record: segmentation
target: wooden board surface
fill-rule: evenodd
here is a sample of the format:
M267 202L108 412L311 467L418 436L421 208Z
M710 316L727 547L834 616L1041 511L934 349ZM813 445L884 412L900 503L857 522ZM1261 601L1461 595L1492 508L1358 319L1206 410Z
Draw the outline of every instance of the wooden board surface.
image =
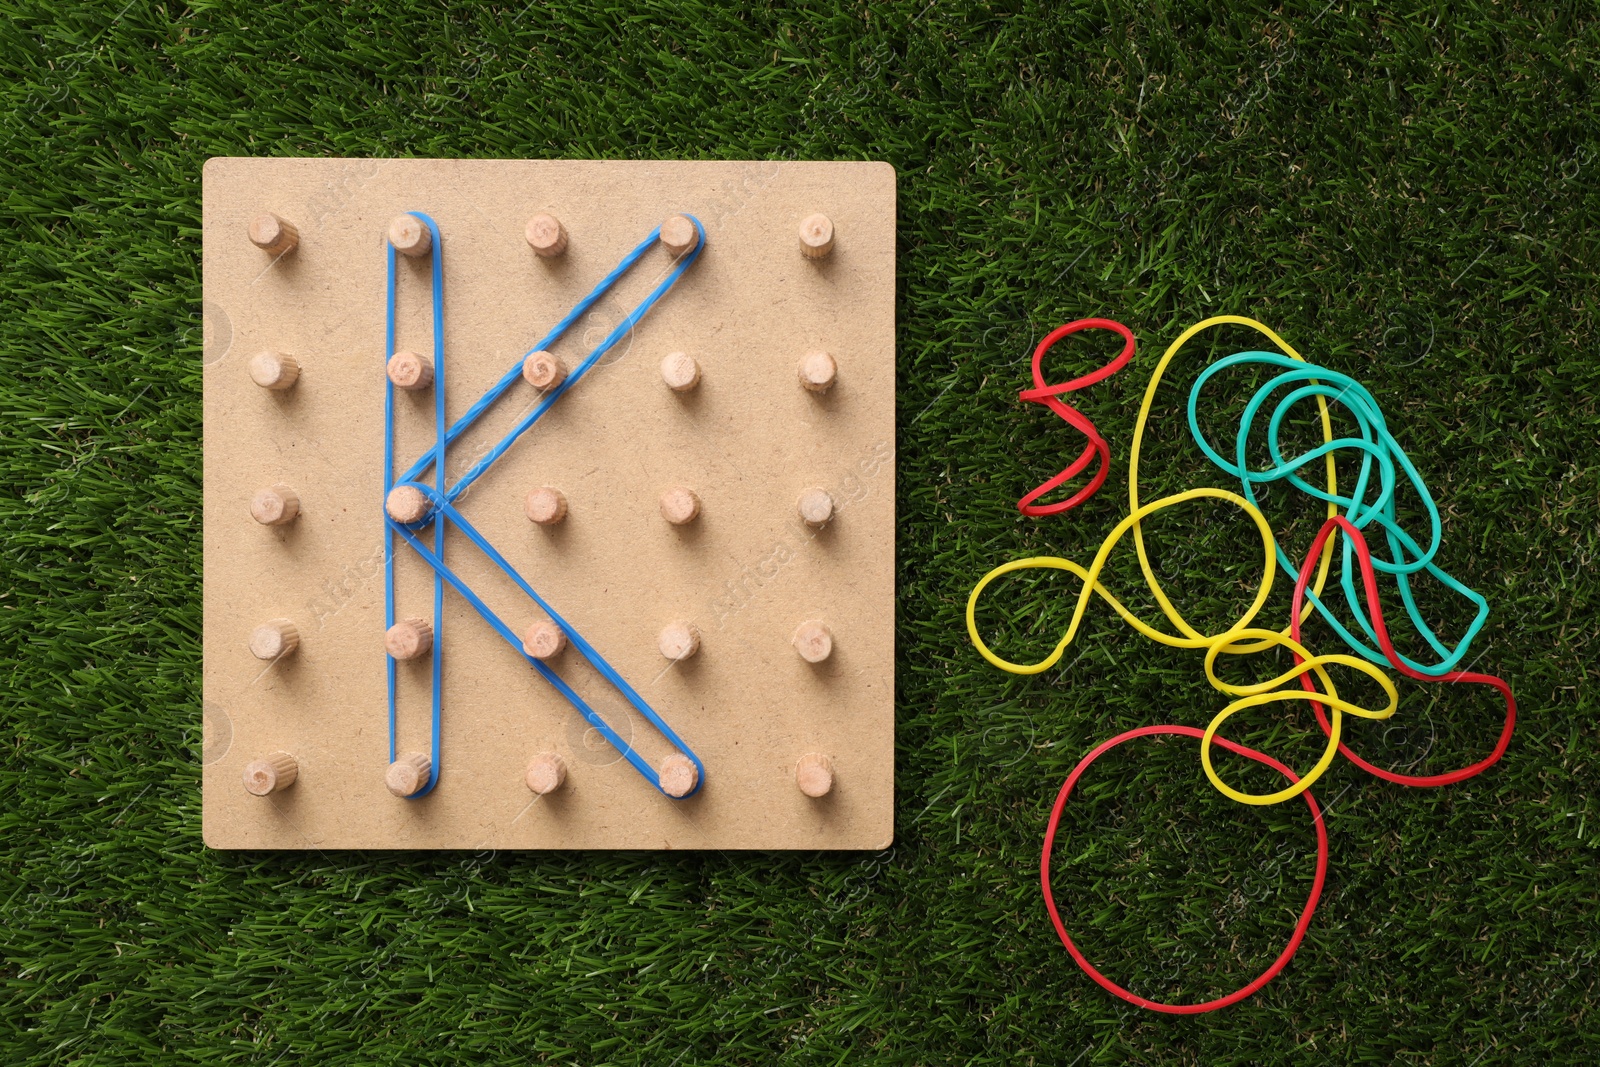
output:
M879 163L488 161L217 158L204 167L204 841L217 848L884 848L893 838L894 395L895 174ZM703 255L646 318L458 501L458 508L617 669L703 759L707 776L698 794L677 802L658 793L452 591L443 613L443 746L438 787L424 799L397 799L384 788L389 746L383 641L384 233L397 213L427 212L443 232L447 414L456 419L654 227L674 212L698 216L709 235ZM658 246L553 349L574 366L663 276L671 257ZM653 765L671 747L569 650L555 666ZM514 629L540 616L526 597L451 530L445 558ZM431 354L426 259L398 264L398 347ZM522 382L450 451L449 471L458 476L530 408L537 392ZM399 747L428 749L428 667L399 664ZM432 393L395 397L400 469L433 443ZM395 565L399 616L432 614L432 572L401 543ZM247 794L240 779L246 763L279 749L296 757L299 780L266 798ZM248 513L251 495L274 482L295 488L304 512L286 527L259 526ZM250 219L270 210L299 227L299 249L276 260L246 239ZM247 640L257 624L290 618L303 638L297 653L271 663L253 658ZM283 393L258 388L246 371L251 356L268 349L294 354L302 375ZM542 211L560 218L571 240L564 257L540 260L523 238L525 220ZM565 524L539 528L522 514L525 493L546 483L564 490L571 510ZM693 620L705 636L699 655L675 664L660 655L656 635L673 619ZM813 751L831 756L837 775L830 795L811 800L795 786L796 760ZM656 501L673 484L692 486L705 503L701 518L685 528L663 522ZM523 782L530 758L558 751L569 766L564 788L539 798ZM811 348L835 355L839 380L826 395L800 389L795 368ZM663 385L658 364L669 351L688 351L704 369L699 389L679 395ZM819 261L800 255L796 228L813 211L835 221L835 250ZM821 618L834 632L833 656L807 664L790 644L798 623ZM829 489L839 513L818 533L799 521L795 500L810 485Z

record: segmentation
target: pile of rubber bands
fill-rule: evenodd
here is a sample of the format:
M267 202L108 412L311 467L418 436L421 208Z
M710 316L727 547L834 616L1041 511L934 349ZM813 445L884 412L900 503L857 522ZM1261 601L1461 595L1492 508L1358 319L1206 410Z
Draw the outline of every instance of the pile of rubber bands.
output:
M1516 704L1508 685L1499 677L1457 669L1488 615L1487 601L1436 564L1442 536L1439 513L1425 483L1388 428L1375 398L1358 381L1307 361L1271 330L1250 318L1218 315L1185 330L1165 352L1147 384L1133 434L1128 477L1129 514L1108 533L1087 567L1060 557L1027 557L997 566L976 583L965 614L970 638L985 660L1016 674L1037 674L1055 665L1076 636L1093 595L1099 595L1135 630L1168 646L1204 651L1204 672L1211 685L1232 699L1202 730L1186 725L1150 725L1109 738L1086 755L1061 786L1048 823L1041 858L1041 882L1047 909L1063 944L1081 968L1103 988L1140 1007L1167 1013L1196 1014L1239 1002L1281 972L1304 937L1324 883L1329 843L1320 810L1309 789L1339 755L1384 780L1418 788L1453 784L1482 773L1505 754L1515 725ZM1262 975L1228 996L1193 1005L1155 1002L1119 986L1095 969L1071 940L1050 889L1050 855L1062 812L1076 782L1100 755L1131 740L1158 734L1198 737L1203 772L1222 794L1242 803L1264 806L1303 796L1313 818L1319 851L1311 893L1287 946ZM1172 605L1152 566L1140 523L1160 510L1203 498L1225 501L1245 511L1262 539L1264 574L1256 596L1242 616L1220 634L1202 634ZM1415 776L1388 771L1365 760L1342 741L1342 716L1387 720L1398 711L1399 693L1383 666L1416 681L1486 684L1505 698L1505 722L1491 753L1476 763L1447 773ZM1120 371L1134 355L1135 341L1130 329L1109 319L1083 319L1060 327L1041 340L1032 357L1033 388L1019 393L1022 400L1043 404L1088 438L1083 451L1068 467L1021 498L1018 510L1031 517L1058 514L1088 501L1107 479L1111 449L1090 420L1060 398ZM1142 441L1162 374L1193 337L1226 323L1258 330L1283 352L1243 351L1217 361L1202 371L1189 392L1187 408L1190 432L1207 459L1239 483L1240 493L1200 487L1141 504L1138 475ZM1083 582L1070 623L1051 653L1039 662L1019 665L994 654L977 631L976 612L982 592L1001 575L1036 569L1068 570ZM1229 717L1249 707L1293 701L1307 702L1328 741L1319 760L1302 775L1270 756L1218 736ZM1201 430L1198 412L1206 387L1218 373L1241 365L1276 371L1245 406L1233 447L1220 452ZM1326 519L1297 570L1257 505L1256 487L1281 482L1324 503ZM1126 343L1108 365L1062 384L1045 384L1041 359L1059 339L1087 328L1115 331ZM1164 632L1138 618L1098 580L1111 552L1130 532L1146 585L1176 633ZM1424 573L1475 606L1474 620L1453 646L1429 627L1414 597L1413 578ZM1395 651L1379 599L1378 574L1392 578L1414 630L1438 657L1435 663L1419 663ZM1243 792L1224 781L1212 764L1213 744L1273 768L1289 781L1285 788L1265 794ZM1242 685L1223 681L1216 669L1218 656L1245 656L1287 647L1295 667L1265 681ZM1316 402L1323 443L1299 454L1284 455L1283 426L1307 400ZM1368 708L1340 696L1327 667L1346 666L1374 679L1387 698L1382 707ZM1280 566L1295 584L1290 617L1280 630L1256 624ZM1315 610L1352 653L1314 653L1302 643L1302 624ZM1403 482L1429 515L1425 545L1399 524L1397 504ZM1325 587L1334 566L1336 533L1344 534L1338 554L1339 583L1353 628L1338 617ZM1035 503L1099 461L1085 486L1062 502ZM1360 460L1354 484L1341 490L1334 460L1339 452ZM1353 420L1358 436L1335 437L1330 402ZM1245 459L1262 435L1270 466L1253 470ZM1322 461L1324 487L1312 483L1318 459ZM1374 554L1367 536L1379 534L1384 548Z

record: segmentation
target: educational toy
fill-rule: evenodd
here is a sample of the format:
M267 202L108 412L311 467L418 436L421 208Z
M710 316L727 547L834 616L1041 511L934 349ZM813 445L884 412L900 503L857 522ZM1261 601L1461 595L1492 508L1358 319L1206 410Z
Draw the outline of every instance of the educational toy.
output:
M213 159L204 170L205 370L205 841L216 848L885 848L893 833L894 173L885 164Z

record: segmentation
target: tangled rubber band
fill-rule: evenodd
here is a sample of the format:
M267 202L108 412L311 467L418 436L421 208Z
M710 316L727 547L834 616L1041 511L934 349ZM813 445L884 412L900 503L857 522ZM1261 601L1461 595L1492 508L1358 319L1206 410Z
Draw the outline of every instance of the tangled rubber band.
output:
M1345 712L1378 720L1394 714L1399 695L1384 674L1364 660L1341 654L1314 656L1290 636L1287 625L1281 632L1250 627L1268 599L1278 564L1272 530L1254 503L1236 494L1211 488L1193 489L1143 505L1138 503L1137 478L1140 444L1161 374L1188 339L1211 324L1236 321L1260 330L1302 363L1303 359L1285 341L1255 321L1231 316L1208 320L1185 332L1164 354L1147 387L1136 426L1130 461L1130 514L1106 536L1088 570L1059 557L1037 557L1014 561L994 568L977 583L968 599L966 619L969 636L982 656L997 667L1018 674L1040 673L1058 661L1077 633L1092 593L1103 597L1123 619L1148 638L1175 647L1207 650L1205 673L1215 689L1238 698L1216 715L1213 726L1243 708L1278 702L1309 701L1311 694L1289 684L1308 671L1317 675L1332 713L1329 741L1317 763L1287 788L1261 796L1236 790L1212 776L1212 780L1225 794L1244 803L1267 804L1283 802L1310 787L1331 765L1338 752L1341 716ZM1170 601L1155 574L1144 545L1141 522L1151 514L1177 504L1206 497L1239 506L1253 521L1262 540L1264 575L1253 601L1242 617L1221 633L1206 635L1194 628ZM1069 627L1048 657L1034 664L1016 664L1000 657L987 647L977 629L976 607L984 589L999 576L1019 570L1039 568L1069 570L1084 581ZM1143 622L1097 581L1112 549L1131 530L1146 584L1178 634L1167 634ZM1285 644L1301 656L1297 667L1265 682L1239 686L1222 680L1214 670L1216 656L1223 651L1236 655L1259 652ZM1369 675L1381 685L1390 701L1384 708L1371 709L1340 699L1325 666L1338 663ZM1325 441L1334 441L1332 425L1324 399L1319 396ZM1338 494L1332 453L1326 455L1329 497ZM1329 560L1324 558L1315 589L1319 592L1327 576ZM1113 363L1100 377L1113 372L1120 363Z
M1450 772L1424 776L1406 775L1380 768L1366 761L1341 742L1339 751L1355 765L1387 781L1411 787L1437 787L1458 783L1481 773L1497 762L1507 751L1516 723L1516 702L1508 683L1496 676L1471 672L1452 672L1438 677L1412 670L1395 652L1384 624L1371 558L1363 534L1347 518L1335 517L1327 521L1312 545L1294 593L1294 638L1299 639L1299 608L1305 593L1305 576L1313 560L1326 549L1336 526L1345 530L1347 547L1353 545L1360 562L1364 587L1377 639L1391 665L1403 675L1420 681L1485 684L1495 688L1505 700L1506 711L1502 730L1491 753L1481 761ZM1312 700L1312 708L1322 729L1329 733L1330 726L1318 701ZM1309 677L1301 674L1301 684L1309 690L1311 686Z
M1482 599L1433 565L1438 539L1437 513L1418 474L1388 433L1371 395L1350 378L1310 364L1267 327L1243 317L1223 316L1206 320L1185 331L1166 351L1147 386L1135 428L1129 470L1130 514L1105 537L1089 569L1057 557L1035 557L1000 565L981 578L968 598L967 625L973 644L989 662L1012 673L1039 673L1056 663L1076 635L1091 593L1101 595L1126 622L1149 638L1171 646L1204 649L1206 678L1217 690L1237 698L1214 715L1206 731L1208 738L1233 714L1250 707L1296 701L1312 703L1329 742L1315 764L1291 787L1268 794L1252 794L1229 787L1205 762L1208 778L1225 794L1245 804L1272 804L1291 798L1325 773L1342 749L1341 716L1346 712L1365 718L1387 719L1398 709L1398 693L1388 676L1371 664L1396 662L1403 674L1419 669L1388 646L1371 651L1341 628L1340 632L1361 658L1337 654L1312 655L1297 638L1302 620L1321 603L1317 598L1329 574L1333 555L1322 550L1307 562L1317 564L1317 579L1309 590L1302 582L1289 625L1279 632L1250 626L1269 595L1278 561L1286 559L1250 495L1250 480L1289 479L1324 503L1331 520L1341 505L1350 509L1353 530L1363 521L1380 523L1393 547L1392 574L1427 568L1480 603ZM1290 368L1258 391L1241 420L1237 465L1228 464L1203 440L1194 411L1199 391L1216 371L1209 367L1190 392L1190 424L1204 451L1227 472L1244 477L1246 497L1218 490L1191 490L1140 506L1137 479L1142 439L1162 373L1187 342L1202 330L1225 323L1246 325L1263 333L1289 354L1243 353L1233 361L1269 362ZM1142 520L1156 511L1205 496L1240 506L1255 524L1264 546L1264 575L1252 605L1227 629L1215 635L1200 634L1174 607L1153 570L1143 541ZM1033 664L1015 664L992 653L977 630L976 608L984 588L1004 573L1039 568L1070 570L1084 581L1069 628L1047 658ZM1178 635L1166 634L1140 620L1097 581L1112 547L1131 530L1144 581ZM1290 648L1296 667L1266 681L1245 685L1224 682L1215 671L1217 656L1254 654L1278 646ZM1285 461L1279 442L1279 427L1290 406L1309 397L1319 404L1324 442L1301 457ZM1435 518L1431 549L1423 549L1393 521L1395 470L1404 469ZM1265 398L1287 383L1308 381L1280 403L1268 430L1268 447L1279 468L1267 473L1248 471L1242 457L1251 426ZM1376 680L1389 700L1383 708L1369 708L1341 699L1325 667L1334 664L1350 667ZM1341 449L1360 449L1364 461L1354 492L1340 496L1333 456ZM1330 396L1357 414L1362 438L1334 438L1327 400ZM1329 475L1326 491L1310 485L1297 472L1321 458ZM1372 463L1380 469L1380 488L1372 502L1363 503ZM1467 650L1470 632L1445 659L1447 666ZM1354 600L1354 567L1344 567L1342 579ZM1358 611L1363 628L1377 634L1374 621ZM1054 332L1061 335L1085 327L1075 323ZM1346 539L1345 555L1353 560L1355 546ZM1298 579L1302 575L1285 561L1283 568ZM1431 630L1418 618L1419 629L1434 640ZM1488 609L1483 603L1473 634Z
M982 577L968 598L966 620L970 638L985 660L1011 673L1036 674L1057 663L1076 635L1092 595L1098 595L1140 633L1163 644L1205 650L1204 671L1213 687L1237 698L1216 714L1203 731L1187 726L1148 726L1120 734L1091 751L1065 781L1052 812L1041 861L1041 881L1052 922L1073 959L1102 987L1135 1004L1157 1011L1197 1014L1238 1002L1281 971L1304 934L1321 887L1326 864L1326 834L1309 789L1339 753L1380 778L1407 786L1445 786L1481 773L1504 756L1515 728L1516 704L1508 684L1495 676L1454 670L1487 618L1487 601L1434 564L1442 536L1439 515L1425 484L1385 424L1372 394L1350 377L1308 363L1272 330L1247 317L1217 316L1190 327L1169 346L1151 376L1136 421L1129 461L1129 514L1108 533L1088 568L1061 557L1032 557L1000 565ZM1050 852L1063 806L1079 776L1098 755L1129 739L1161 732L1199 737L1202 768L1214 787L1234 800L1255 805L1272 804L1303 794L1313 811L1319 839L1319 863L1312 896L1285 951L1261 977L1232 995L1199 1005L1169 1005L1147 1000L1112 983L1092 967L1072 943L1058 914L1049 885ZM1232 503L1250 517L1262 539L1265 571L1253 602L1239 619L1218 635L1202 635L1175 609L1154 573L1143 538L1142 519L1164 508L1206 497ZM1388 719L1398 709L1398 691L1378 663L1416 680L1486 684L1498 690L1507 704L1504 725L1491 754L1476 763L1441 775L1415 776L1384 770L1360 758L1341 740L1342 713L1373 719ZM1240 479L1243 496L1210 487L1193 489L1140 505L1138 467L1143 437L1162 374L1187 342L1207 328L1225 324L1245 325L1262 333L1287 353L1240 352L1204 369L1189 393L1188 420L1196 444L1220 469ZM1110 320L1092 319L1068 324L1052 332L1033 354L1034 389L1022 392L1023 400L1043 402L1090 439L1075 463L1022 498L1018 508L1028 515L1058 514L1088 500L1105 480L1110 450L1089 419L1054 398L1102 379L1124 366L1134 347L1131 332ZM987 647L977 629L976 608L984 588L1004 574L1031 569L1067 570L1083 582L1067 631L1045 659L1028 665L1006 661ZM1316 764L1302 777L1271 757L1220 737L1217 731L1230 716L1252 706L1297 700L1308 702L1328 742ZM1198 429L1197 404L1205 384L1223 369L1250 362L1286 368L1253 395L1241 418L1233 464L1224 459ZM1324 503L1327 516L1301 568L1295 569L1256 505L1253 485L1282 480ZM1056 339L1088 327L1115 329L1129 340L1121 356L1101 369L1060 386L1044 386L1039 361ZM1145 583L1178 634L1166 634L1138 618L1098 581L1110 552L1130 530ZM1446 646L1421 615L1411 592L1410 575L1426 572L1476 605L1475 619L1453 648ZM1442 658L1438 664L1421 665L1397 653L1387 630L1377 588L1377 571L1393 575L1415 629ZM1245 794L1222 781L1210 760L1213 743L1274 767L1291 779L1287 788L1266 794ZM1224 682L1215 671L1218 656L1255 654L1278 646L1289 649L1295 666L1272 679L1245 685ZM1290 459L1283 455L1280 429L1295 404L1316 399L1324 443ZM1332 545L1337 529L1346 533L1339 581L1358 627L1378 648L1372 649L1343 626L1320 597L1333 564ZM1375 680L1389 699L1383 708L1367 709L1339 697L1326 666L1347 666ZM1250 626L1266 602L1279 564L1296 580L1288 626L1282 631ZM1425 549L1397 523L1396 493L1402 471L1429 514L1430 542ZM1301 625L1312 611L1319 611L1357 655L1312 654L1301 642ZM1257 415L1277 390L1302 382L1277 402L1268 423L1266 444L1273 468L1253 472L1245 458ZM1060 504L1034 506L1032 502L1087 468L1097 454L1102 464L1088 486ZM1346 497L1339 494L1334 455L1353 450L1362 456L1354 488ZM1334 438L1329 398L1353 415L1361 436ZM1383 531L1392 557L1373 559L1362 528L1375 524ZM1327 489L1310 485L1299 473L1320 458L1325 462ZM1371 500L1366 499L1375 466L1378 485ZM1366 609L1354 587L1359 571Z
M1327 832L1321 811L1309 790L1301 793L1311 812L1317 839L1317 860L1310 894L1285 948L1261 975L1243 987L1223 997L1196 1004L1183 1005L1160 1002L1141 997L1107 978L1087 960L1068 934L1053 896L1050 880L1050 859L1062 812L1074 786L1091 764L1107 751L1135 738L1156 735L1200 736L1202 732L1193 727L1178 725L1155 725L1132 729L1101 743L1082 758L1061 787L1051 812L1042 849L1040 871L1041 886L1049 915L1063 945L1081 969L1102 988L1139 1007L1170 1014L1198 1014L1226 1007L1250 996L1279 974L1296 952L1306 932L1324 885L1329 856ZM1295 782L1294 772L1273 757L1219 737L1216 743L1235 753L1271 767Z
M1253 319L1226 315L1209 318L1185 330L1164 352L1147 385L1136 420L1130 451L1128 483L1130 514L1139 510L1138 472L1144 434L1162 374L1188 341L1205 329L1226 324L1243 325L1260 332L1298 363L1305 363L1304 357L1271 329ZM1133 529L1136 553L1148 587L1165 614L1185 633L1195 634L1172 605L1155 574L1148 557L1141 526L1136 523ZM1325 398L1317 398L1324 443L1334 441L1331 417ZM1337 481L1334 455L1330 452L1324 457L1328 495L1337 496ZM1328 575L1331 559L1324 558L1311 592L1321 594ZM1330 501L1326 505L1326 517L1336 515L1336 505Z
M1094 495L1108 477L1110 461L1109 447L1089 418L1058 398L1063 394L1072 392L1107 378L1127 364L1135 350L1134 336L1127 327L1112 320L1092 318L1068 323L1051 332L1037 346L1032 357L1032 372L1035 388L1021 391L1018 397L1024 401L1041 403L1086 436L1088 441L1083 453L1066 468L1022 497L1017 506L1023 514L1036 517L1059 513L1077 506ZM1120 354L1107 365L1089 373L1057 385L1045 385L1042 371L1042 359L1057 340L1084 329L1106 329L1119 333L1126 341ZM1064 501L1038 506L1035 501L1081 473L1097 455L1100 461L1098 469L1086 486Z
M1371 560L1376 569L1393 575L1413 626L1443 659L1435 665L1425 665L1400 657L1410 669L1432 675L1448 673L1459 663L1489 615L1487 601L1433 563L1442 541L1441 519L1427 486L1387 427L1378 404L1369 391L1354 379L1323 367L1299 365L1276 353L1241 352L1218 361L1202 371L1190 391L1187 412L1191 433L1197 445L1216 466L1239 479L1244 496L1255 503L1255 485L1283 480L1331 506L1344 507L1355 529L1377 524L1383 530L1393 558ZM1236 463L1230 463L1213 448L1198 426L1197 408L1202 391L1211 378L1232 366L1259 364L1289 368L1259 388L1244 409L1235 443ZM1362 437L1331 440L1289 461L1281 454L1280 435L1283 422L1298 402L1312 396L1335 400L1355 419ZM1475 617L1453 649L1447 648L1424 619L1412 593L1410 576L1423 570L1476 605ZM1360 470L1349 497L1323 492L1298 477L1300 467L1343 449L1361 452ZM1429 546L1424 550L1396 521L1397 474L1401 470L1429 516ZM1244 457L1258 413L1277 390L1300 381L1309 382L1278 401L1268 423L1267 444L1273 467L1262 471L1250 471ZM1352 615L1370 642L1378 639L1364 612L1355 588L1351 544L1345 542L1340 579ZM1377 665L1392 661L1386 652L1366 646L1313 594L1310 598L1325 620L1352 649ZM1377 463L1380 489L1371 504L1364 501L1373 464ZM1292 580L1299 577L1281 545L1277 557Z
M1152 640L1175 647L1205 650L1206 679L1219 691L1238 697L1215 716L1206 732L1207 739L1231 715L1246 708L1272 703L1322 701L1332 712L1328 743L1314 767L1280 791L1261 795L1238 791L1224 782L1205 764L1208 776L1221 792L1240 802L1258 805L1280 803L1308 789L1331 765L1338 751L1343 712L1379 720L1392 716L1398 705L1398 692L1385 674L1360 658L1343 654L1313 655L1285 630L1275 631L1249 626L1268 599L1276 570L1275 543L1265 518L1253 504L1226 490L1199 487L1145 504L1119 523L1105 538L1088 569L1060 557L1031 557L1000 565L984 576L974 588L967 604L967 625L976 649L992 664L1015 674L1037 674L1055 665L1076 636L1092 593L1100 595L1127 623ZM1181 622L1188 635L1175 637L1147 625L1097 580L1116 544L1144 518L1168 507L1198 499L1217 499L1239 506L1251 519L1262 540L1264 578L1251 605L1237 622L1219 635L1203 635ZM1055 569L1073 572L1083 582L1067 631L1046 659L1028 665L1006 661L990 650L976 630L976 607L983 590L1001 575L1025 569ZM1297 665L1268 681L1241 685L1224 681L1215 670L1217 656L1255 653L1279 646L1290 648ZM1326 667L1333 664L1344 665L1374 678L1389 698L1384 708L1370 709L1340 698ZM1286 685L1311 672L1323 685L1323 694Z

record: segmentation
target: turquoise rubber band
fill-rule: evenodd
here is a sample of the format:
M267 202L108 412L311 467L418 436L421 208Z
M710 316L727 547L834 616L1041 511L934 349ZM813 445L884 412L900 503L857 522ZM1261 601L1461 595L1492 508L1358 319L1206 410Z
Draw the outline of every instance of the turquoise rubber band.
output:
M1434 563L1442 541L1442 526L1438 510L1419 473L1388 428L1374 396L1357 381L1341 373L1269 352L1245 351L1212 363L1198 376L1189 393L1187 412L1190 430L1197 445L1212 463L1240 481L1242 495L1256 505L1255 486L1282 480L1318 500L1335 504L1357 528L1380 527L1391 554L1389 559L1371 558L1373 569L1393 575L1414 628L1442 659L1427 665L1400 655L1403 664L1423 674L1436 677L1455 670L1488 617L1488 601ZM1241 416L1231 463L1212 446L1199 427L1198 409L1201 392L1214 375L1242 363L1281 367L1285 370L1256 390ZM1285 458L1280 445L1282 424L1298 402L1320 396L1338 402L1354 419L1362 436L1328 441L1293 458ZM1426 573L1476 606L1475 618L1453 647L1447 646L1426 622L1412 592L1412 575ZM1352 617L1367 640L1361 640L1340 621L1324 601L1307 591L1307 597L1338 635L1363 658L1382 667L1389 661L1376 646L1379 640L1357 592L1352 544L1344 539L1340 582ZM1327 493L1301 478L1298 472L1310 463L1343 449L1362 453L1360 471L1348 496ZM1425 549L1398 523L1396 497L1402 472L1429 516L1429 544ZM1251 471L1245 455L1259 414L1274 393L1297 382L1308 382L1277 401L1267 424L1267 448L1273 467ZM1298 580L1298 571L1282 546L1276 546L1276 557L1290 579ZM1375 497L1366 500L1374 469L1379 479Z

